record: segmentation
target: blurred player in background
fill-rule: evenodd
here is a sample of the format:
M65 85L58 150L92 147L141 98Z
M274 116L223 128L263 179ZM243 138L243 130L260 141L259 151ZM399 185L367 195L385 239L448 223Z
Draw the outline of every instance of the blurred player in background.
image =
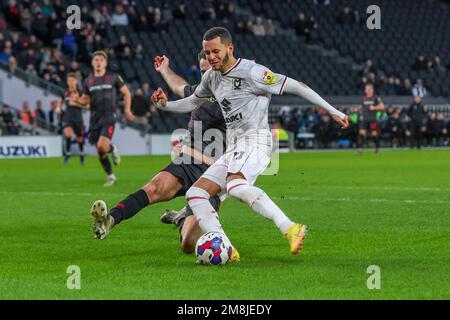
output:
M108 57L105 51L97 51L93 53L92 64L95 73L88 75L84 85L82 97L75 93L71 95L71 100L76 103L83 105L90 105L90 115L89 142L96 145L100 162L104 170L107 174L107 180L104 186L109 187L114 185L117 179L113 172L111 164L108 155L112 154L113 164L120 165L120 157L117 146L113 145L111 141L114 131L116 122L117 98L117 90L124 96L124 112L125 116L128 121L133 121L134 117L131 111L131 95L121 76L106 70L108 61Z
M61 99L58 100L57 111L62 114L62 120L63 134L65 138L64 149L64 163L66 165L71 155L71 143L72 137L75 133L75 138L77 142L79 150L79 158L82 165L84 164L84 128L82 114L82 110L86 107L73 101L69 98L73 95L79 95L78 80L75 73L67 73L67 87Z
M363 150L363 146L366 139L369 134L371 138L375 145L375 154L379 154L380 142L380 129L379 122L377 118L377 112L384 112L385 108L384 104L380 98L375 95L374 90L374 85L370 83L365 85L365 95L363 99L362 108L362 114L359 126L359 133L358 146L357 153L362 154Z
M408 110L408 115L411 120L409 124L409 129L411 133L411 137L410 144L411 150L416 144L417 149L420 149L423 143L423 139L425 134L427 130L427 124L429 116L427 110L422 102L422 98L418 95L416 95L413 102L410 106Z
M94 236L99 239L103 239L114 227L123 221L131 218L147 206L158 202L167 201L180 196L184 196L186 192L201 176L215 160L215 153L210 154L205 151L212 144L206 139L195 140L195 125L201 125L201 137L204 137L204 133L213 129L218 130L214 141L216 146L220 145L222 153L225 148L225 123L221 110L214 97L209 97L199 108L192 112L188 127L189 134L183 142L182 153L155 176L143 187L120 202L108 213L106 205L102 200L95 201L91 209L91 214L94 219ZM173 211L166 212L161 218L162 222L176 224L179 230L182 250L187 253L193 253L198 239L203 233L188 205L179 212ZM182 78L172 71L169 65L169 59L165 56L157 56L154 60L155 70L161 74L173 92L179 96L183 97L191 95L195 90L196 86L191 86ZM202 74L211 68L202 50L197 56ZM217 211L220 205L220 200L218 196L213 196L209 200L212 207ZM240 257L235 255L232 260L236 261Z
M264 191L254 185L257 178L267 167L270 161L272 146L272 137L268 121L268 108L272 94L291 93L305 98L314 104L322 107L330 113L332 118L344 128L348 128L348 117L330 105L306 85L284 75L272 73L269 69L250 60L235 58L231 35L226 28L216 27L207 31L203 38L203 49L212 68L206 72L192 95L177 101L168 102L164 91L160 88L153 93L152 100L157 106L168 111L187 112L194 110L212 96L216 97L222 111L227 127L227 150L202 176L186 193L187 201L204 232L218 232L225 233L219 221L216 210L210 205L209 198L226 190L227 194L247 204L257 213L273 221L287 239L292 254L300 253L307 230L307 225L292 222L268 196Z

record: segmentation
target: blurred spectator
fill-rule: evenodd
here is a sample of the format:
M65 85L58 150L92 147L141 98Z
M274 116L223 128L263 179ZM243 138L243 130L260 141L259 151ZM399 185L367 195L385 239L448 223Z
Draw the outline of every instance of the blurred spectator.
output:
M235 24L234 31L237 34L245 34L246 32L246 26L243 20L240 20Z
M152 95L152 91L151 91L149 83L143 83L142 87L142 91L143 95L146 100L149 100L151 95Z
M12 55L12 51L11 48L7 47L2 50L4 51L0 53L0 62L2 62L4 64L8 64L9 60Z
M428 144L434 146L440 146L448 143L448 132L443 113L439 112L440 113L433 113L429 121L428 126L429 131L428 140Z
M385 87L385 93L386 95L390 95L392 96L397 95L397 92L395 82L395 78L394 76L390 76L388 79L388 80Z
M75 36L74 36L72 31L73 30L67 29L62 41L62 49L63 49L68 52L71 56L72 60L76 60L77 56L77 53L78 49Z
M187 69L186 74L187 82L190 83L195 83L199 82L201 78L201 74L200 70L197 65L198 64L193 64Z
M254 25L252 20L248 20L246 24L246 33L251 34L253 34L253 31Z
M433 67L432 65L433 70L437 71L438 72L445 72L446 70L444 66L442 66L440 57L436 55L434 58L433 63Z
M338 23L343 24L352 24L356 22L355 16L355 12L352 12L350 8L351 7L345 6L342 10L340 14L337 19Z
M135 51L134 52L134 58L138 60L143 60L144 58L144 53L143 46L140 44L139 43L136 47Z
M131 51L130 47L126 46L123 50L122 54L121 55L121 59L124 60L131 60L132 58Z
M127 13L125 11L123 6L119 4L115 6L114 12L112 15L112 19L111 23L112 25L121 26L128 26L129 22Z
M410 79L409 78L405 78L403 82L403 87L405 94L406 95L410 95L412 91L412 84Z
M42 102L41 100L37 100L36 103L36 107L34 113L35 113L36 121L36 125L39 127L44 128L48 127L46 125L47 120L46 119L46 115L43 109Z
M145 98L143 94L142 88L138 88L135 92L135 93L132 100L132 111L135 116L135 122L141 125L144 129L147 128L148 122L148 118L150 115L150 100Z
M21 10L20 17L20 23L21 27L25 30L28 35L31 35L32 33L32 28L33 16L29 8L25 7Z
M264 25L266 35L270 36L274 36L275 34L275 27L271 19L267 19Z
M412 68L413 70L420 71L426 71L428 67L427 65L427 61L426 61L424 56L423 54L419 54Z
M49 34L49 28L47 23L47 19L43 14L39 12L36 16L32 23L32 33L36 36L41 39L47 39L47 38Z
M143 32L152 30L151 29L150 24L148 22L146 15L141 15L139 18L139 23L137 25L137 30Z
M334 138L333 125L331 121L330 120L330 116L326 113L325 113L321 115L320 120L313 125L312 131L315 135L317 143L319 148L328 148L330 143L333 139Z
M17 61L15 57L11 56L10 57L8 61L9 71L11 74L15 74L15 73L17 69Z
M29 38L28 44L28 48L29 48L37 52L41 50L43 46L42 41L38 40L35 35L31 35Z
M187 18L187 10L186 5L183 1L182 3L179 3L173 11L173 17L176 19L181 19L183 20Z
M420 96L415 96L413 102L408 109L407 113L410 119L409 130L411 134L411 138L410 143L411 149L415 145L419 150L423 143L423 137L426 132L427 128L427 122L428 118L427 111L423 104L422 105L422 100Z
M22 107L22 108L19 112L19 117L22 121L24 123L30 125L34 125L36 116L35 114L29 107L28 101L24 101Z
M216 13L213 4L210 2L209 1L207 5L200 14L200 19L205 20L215 20L216 18Z
M1 127L0 133L4 135L18 135L19 133L19 126L17 118L11 111L8 105L4 104L1 111L0 116L0 129Z
M256 36L265 36L265 30L262 19L261 17L257 17L256 20L256 21L253 27L253 34Z
M419 96L422 98L423 98L427 95L427 91L425 87L424 87L421 79L417 79L416 83L412 89L412 91L411 91L413 96Z
M124 35L120 35L119 39L119 43L114 48L116 53L120 55L123 54L125 47L129 47L130 45L126 36Z

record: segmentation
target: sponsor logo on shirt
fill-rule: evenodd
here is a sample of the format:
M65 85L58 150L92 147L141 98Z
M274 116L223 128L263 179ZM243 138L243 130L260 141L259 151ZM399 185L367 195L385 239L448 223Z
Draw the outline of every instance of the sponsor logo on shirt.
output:
M264 74L263 80L265 84L269 84L267 85L274 84L276 82L276 78L273 73L269 71L265 71Z
M225 113L227 113L231 111L231 102L230 102L226 99L225 98L221 101L220 105L221 104L223 109Z
M242 120L242 113L238 113L238 114L233 115L229 117L226 117L225 120L226 124L229 124L236 121Z
M112 85L108 84L102 84L104 85L93 86L89 88L89 90L90 92L98 90L107 89L112 89Z

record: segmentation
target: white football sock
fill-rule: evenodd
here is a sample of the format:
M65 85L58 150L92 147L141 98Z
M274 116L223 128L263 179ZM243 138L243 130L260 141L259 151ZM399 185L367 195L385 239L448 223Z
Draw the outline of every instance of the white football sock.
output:
M219 221L218 215L212 206L209 201L210 196L208 192L200 188L196 187L191 187L186 193L186 198L190 207L198 221L200 227L205 233L214 231L224 233L224 231Z
M273 221L283 234L294 224L281 210L267 195L264 191L257 187L249 185L247 180L243 179L235 179L227 183L227 190L230 195L246 203L257 213L268 219Z

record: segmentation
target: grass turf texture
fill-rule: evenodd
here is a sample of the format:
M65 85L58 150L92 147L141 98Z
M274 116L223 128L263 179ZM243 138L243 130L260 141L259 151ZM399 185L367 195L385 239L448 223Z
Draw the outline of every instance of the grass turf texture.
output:
M220 267L197 266L194 256L180 253L177 230L159 222L159 217L165 208L181 208L184 204L183 198L148 207L132 219L122 223L103 241L93 239L89 208L95 199L104 199L110 207L141 186L169 161L168 157L124 157L122 164L116 171L119 183L113 188L102 187L105 177L96 158L88 156L85 167L80 167L75 156L65 167L60 159L0 160L0 253L0 299L405 299L450 299L450 248L449 244L450 198L450 150L445 150L382 152L378 157L367 151L362 157L349 152L282 154L278 176L261 176L257 182L292 219L311 226L302 254L295 256L290 255L287 243L272 223L251 212L246 206L231 198L223 204L220 215L224 228L241 254L241 262ZM81 269L81 290L68 290L66 286L68 265L78 265ZM381 269L381 290L369 290L366 285L369 265L378 265Z

